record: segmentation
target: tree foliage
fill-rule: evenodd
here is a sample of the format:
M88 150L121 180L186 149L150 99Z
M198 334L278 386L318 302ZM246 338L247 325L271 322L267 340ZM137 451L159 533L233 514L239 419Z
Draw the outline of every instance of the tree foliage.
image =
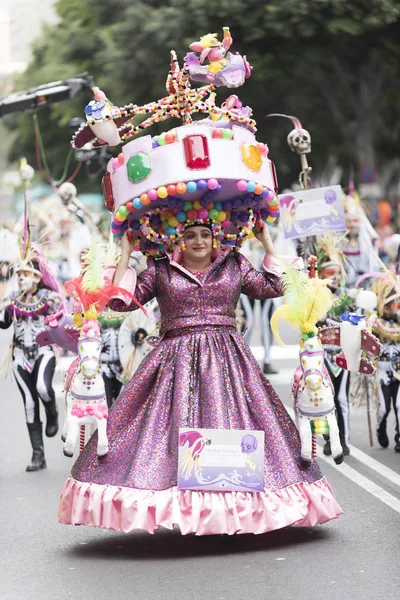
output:
M265 117L269 113L276 112L297 115L312 135L313 147L311 162L316 172L322 169L329 155L335 154L344 165L369 166L379 169L391 158L399 136L400 94L397 83L400 52L400 6L397 0L311 0L301 3L296 0L245 0L221 0L217 3L210 0L110 0L106 3L93 0L58 0L57 9L60 19L58 24L48 28L35 44L31 64L17 83L17 90L89 71L115 104L145 103L163 96L165 92L164 84L169 67L169 49L176 49L181 63L190 43L209 31L221 33L221 28L229 24L234 40L233 50L246 55L254 68L252 76L239 91L241 101L252 106L258 125L258 139L269 143L272 158L277 164L281 182L286 186L294 179L299 167L298 158L290 153L286 144L286 134L292 129L290 122ZM68 121L73 116L81 115L90 96L80 93L72 100L39 112L44 138L57 174L68 151ZM25 152L32 160L33 144L31 115L25 114L14 120L20 140L17 152ZM228 90L218 92L221 101L229 94Z

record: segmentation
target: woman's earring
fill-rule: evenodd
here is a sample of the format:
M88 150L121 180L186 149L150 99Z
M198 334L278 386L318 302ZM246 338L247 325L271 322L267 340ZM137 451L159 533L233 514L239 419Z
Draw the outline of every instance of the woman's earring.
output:
M181 250L182 252L186 251L186 246L184 241L182 239L181 246Z

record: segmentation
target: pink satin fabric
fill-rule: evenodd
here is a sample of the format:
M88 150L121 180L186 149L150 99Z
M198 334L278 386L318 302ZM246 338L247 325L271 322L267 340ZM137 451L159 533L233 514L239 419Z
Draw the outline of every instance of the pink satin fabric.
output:
M143 490L114 486L92 484L78 481L70 476L64 487L59 503L59 522L66 524L100 527L127 533L138 528L152 534L160 527L171 529L178 524L182 534L212 535L225 533L232 534L259 534L289 526L312 526L323 523L339 516L343 512L337 503L330 485L324 477L313 483L298 483L273 491L268 490L262 493L234 492L211 492L180 490L176 487L158 491Z

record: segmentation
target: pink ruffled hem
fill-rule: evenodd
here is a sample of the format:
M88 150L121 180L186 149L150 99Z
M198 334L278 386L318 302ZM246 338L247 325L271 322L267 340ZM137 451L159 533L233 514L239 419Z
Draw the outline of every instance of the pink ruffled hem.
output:
M326 479L322 478L312 484L299 483L274 491L266 491L262 493L236 492L212 492L181 490L175 487L166 490L154 491L115 486L92 484L75 480L70 476L62 492L59 505L59 522L66 524L100 527L127 533L137 529L153 533L160 527L172 529L174 525L179 526L182 534L210 535L215 534L244 534L248 533L259 534L289 526L314 526L338 517L343 512L337 502L330 486Z

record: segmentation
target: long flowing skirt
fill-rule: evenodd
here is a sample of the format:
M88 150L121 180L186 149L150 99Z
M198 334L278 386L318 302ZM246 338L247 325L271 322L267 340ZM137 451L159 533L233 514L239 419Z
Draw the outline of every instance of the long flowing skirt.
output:
M59 507L59 519L61 523L88 525L128 532L134 529L142 529L152 533L161 526L171 528L178 524L183 534L262 533L290 525L311 526L336 518L342 512L327 481L322 475L316 461L305 469L300 462L300 441L295 425L269 382L261 371L249 347L235 328L223 326L204 326L176 330L167 335L144 360L111 409L108 424L110 452L101 462L97 457L97 433L93 435L75 464L62 492ZM179 427L261 430L265 432L264 492L210 491L180 490L177 485Z

